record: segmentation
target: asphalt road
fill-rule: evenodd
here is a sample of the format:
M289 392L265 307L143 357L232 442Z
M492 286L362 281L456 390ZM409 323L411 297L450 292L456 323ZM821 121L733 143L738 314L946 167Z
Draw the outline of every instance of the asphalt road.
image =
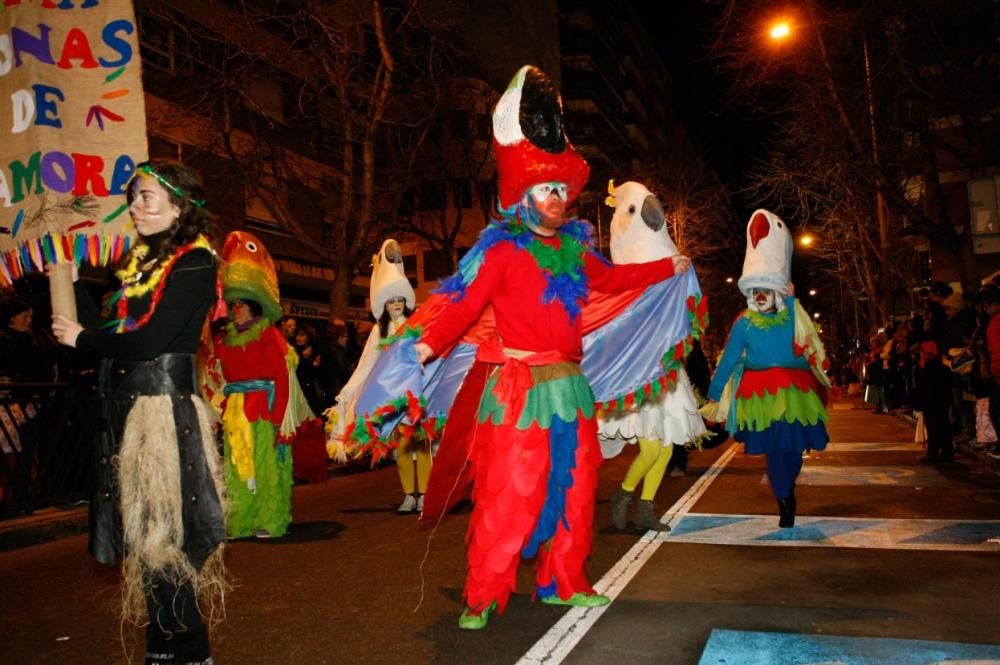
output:
M800 516L795 530L777 530L776 506L764 479L763 459L744 456L738 445L692 454L688 476L666 480L657 499L674 529L666 537L615 532L608 525L608 502L634 453L632 448L602 468L591 571L593 580L615 598L605 610L570 610L531 603L531 563L523 564L517 594L504 615L492 618L486 631L471 634L456 628L464 570L464 538L468 506L430 530L393 511L401 496L394 467L331 478L326 484L296 487L293 528L283 540L231 542L226 557L234 582L225 620L212 635L217 664L380 663L406 664L624 663L931 663L950 657L1000 662L1000 481L967 462L943 467L918 466L910 428L896 418L871 415L841 401L831 411L831 448L807 458L797 493ZM141 661L142 631L120 627L115 615L119 573L90 561L84 535L71 537L0 553L0 663L107 664Z

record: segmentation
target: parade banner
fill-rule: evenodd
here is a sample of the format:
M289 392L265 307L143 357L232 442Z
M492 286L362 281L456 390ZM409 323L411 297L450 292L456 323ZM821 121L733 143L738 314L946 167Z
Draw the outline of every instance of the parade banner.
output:
M137 30L131 0L0 0L0 286L6 286L27 272L42 270L45 263L87 262L94 266L116 262L127 251L134 230L123 195L137 164L147 158L146 126Z

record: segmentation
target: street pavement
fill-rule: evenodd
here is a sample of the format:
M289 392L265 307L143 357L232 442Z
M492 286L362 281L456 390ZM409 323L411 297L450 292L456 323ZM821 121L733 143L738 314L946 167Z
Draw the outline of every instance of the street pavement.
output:
M393 511L401 496L394 467L336 475L325 484L296 487L293 526L287 538L230 542L226 559L233 578L226 619L213 631L214 658L219 665L304 663L483 664L675 663L684 665L814 663L1000 663L1000 480L971 459L933 468L915 463L921 449L912 444L912 428L897 418L872 415L843 400L831 406L831 447L807 457L797 490L799 513L795 529L777 529L777 508L766 481L763 458L745 456L736 444L692 454L687 476L666 479L657 499L673 531L662 535L618 532L608 526L609 501L632 459L633 448L602 466L591 573L597 588L615 599L607 608L584 610L544 606L531 601L532 569L529 561L521 567L517 594L504 615L493 617L483 633L459 631L468 503L430 530ZM141 662L142 631L120 625L115 616L119 571L96 565L86 554L86 537L65 526L57 539L0 553L0 663L100 664Z

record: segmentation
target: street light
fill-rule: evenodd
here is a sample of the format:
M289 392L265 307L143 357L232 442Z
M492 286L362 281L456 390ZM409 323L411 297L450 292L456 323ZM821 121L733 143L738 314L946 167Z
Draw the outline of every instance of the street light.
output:
M805 233L800 236L799 241L800 245L805 248L809 248L814 243L815 239L810 233Z
M808 293L809 293L810 296L815 296L817 292L816 289L810 289Z
M773 23L769 31L770 38L773 40L778 41L782 40L790 36L791 32L791 27L787 20L780 20L774 23Z
M876 126L876 111L872 88L871 65L867 35L863 34L862 39L866 96L871 144L872 161L876 170L881 168L878 138ZM883 266L887 266L890 251L888 217L882 186L876 176L875 183L875 215L879 231L879 259ZM791 37L791 23L785 19L779 19L771 22L768 32L772 42L783 42ZM824 42L817 28L816 35L821 57L827 73L828 87L839 107L839 97L836 92L830 65L828 61ZM892 297L891 271L884 267L883 271L881 288L885 311L891 317ZM814 29L818 25L813 14L812 19ZM803 247L807 245L803 238Z

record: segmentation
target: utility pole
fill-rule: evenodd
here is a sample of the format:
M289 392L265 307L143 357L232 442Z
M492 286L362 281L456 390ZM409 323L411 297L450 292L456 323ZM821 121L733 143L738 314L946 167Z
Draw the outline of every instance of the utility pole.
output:
M880 261L882 270L881 288L885 311L890 320L893 316L891 273L889 262L889 244L888 221L881 187L876 179L875 183L876 201L876 217L878 224L880 241L879 246ZM863 39L863 48L865 75L866 93L868 105L872 148L872 157L876 169L880 169L880 160L876 124L875 106L873 96L868 40L866 35Z

